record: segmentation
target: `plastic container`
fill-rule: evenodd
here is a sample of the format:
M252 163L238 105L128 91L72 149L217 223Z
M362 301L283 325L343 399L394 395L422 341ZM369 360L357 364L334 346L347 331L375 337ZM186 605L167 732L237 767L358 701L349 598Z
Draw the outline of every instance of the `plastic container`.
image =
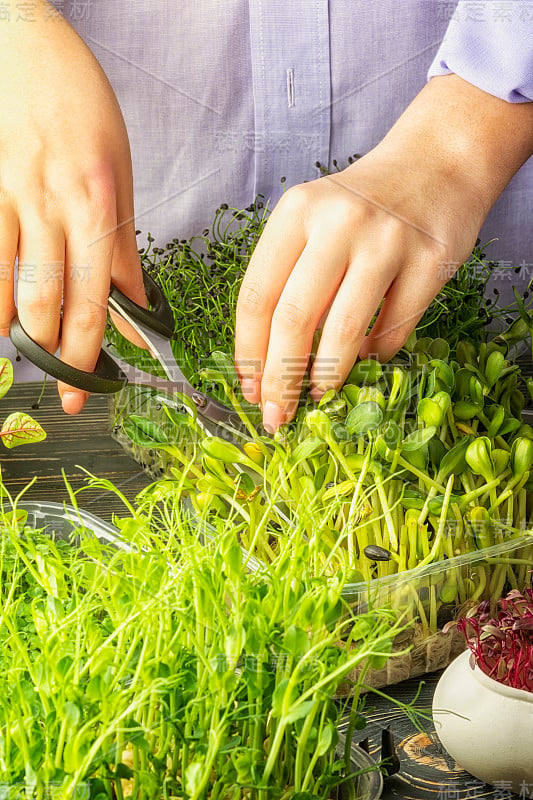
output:
M350 752L351 769L352 773L361 772L354 778L355 796L357 800L378 800L381 796L383 789L383 776L380 770L377 768L376 761L357 744L352 744ZM346 800L349 796L348 787L341 785L332 796L332 800ZM340 736L342 742L342 733Z
M511 588L522 589L533 586L533 533L526 533L488 548L473 551L445 560L364 583L348 585L342 594L354 610L366 610L370 605L381 606L389 604L403 614L412 624L398 636L392 651L396 653L409 648L407 652L389 659L384 669L368 673L364 682L377 688L447 667L466 647L463 635L453 627L444 634L443 629L447 622L458 619L475 603L486 599L494 603ZM457 584L456 596L451 600L449 591L452 582Z
M410 625L396 637L393 648L394 658L389 659L383 670L367 672L364 683L375 688L386 686L447 667L466 647L463 635L454 628L444 633L442 629L450 621L458 619L474 604L486 599L494 603L510 588L524 589L533 585L533 533L526 533L488 548L473 551L448 559L366 582L346 584L342 596L354 611L366 612L370 607L393 606ZM201 532L206 537L214 536L216 530L203 520ZM252 555L248 561L249 568L255 570L265 566ZM350 679L358 677L353 672L341 689L341 694L349 694ZM193 520L196 515L191 505L185 503L185 510ZM450 588L454 583L457 588L452 599Z
M368 583L355 583L345 586L344 595L351 607L362 612L371 605L378 606L390 605L401 613L406 621L412 623L396 639L393 650L395 657L389 660L383 670L366 673L365 682L377 688L395 683L448 666L465 648L464 637L455 630L443 633L444 624L460 617L477 601L488 599L494 602L510 588L523 589L533 584L533 534L524 534L516 538L509 538L492 547L468 552L452 558L373 580ZM153 393L127 388L111 398L110 413L112 425L121 417L133 413L147 415L155 422L164 424L165 416L157 396ZM113 435L138 463L156 478L168 472L173 459L161 450L149 450L134 444L116 426ZM249 562L250 569L256 569L262 565L252 557ZM215 532L205 525L201 532L208 537ZM345 693L350 692L348 682Z
M27 525L38 530L42 530L54 538L75 543L76 539L72 534L81 527L94 533L100 542L106 544L111 544L118 548L129 549L128 543L121 539L120 532L116 527L85 510L75 508L64 503L21 501L17 503L17 509L28 513Z

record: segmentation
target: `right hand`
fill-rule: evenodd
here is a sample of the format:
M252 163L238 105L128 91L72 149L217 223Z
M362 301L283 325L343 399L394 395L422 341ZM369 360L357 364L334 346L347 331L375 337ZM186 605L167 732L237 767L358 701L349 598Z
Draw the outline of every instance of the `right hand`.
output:
M32 20L23 20L12 1L11 20L0 23L0 303L0 335L8 336L11 319L17 314L14 301L14 265L17 254L19 262L17 296L18 316L27 333L51 353L61 344L61 360L88 372L94 368L104 335L110 281L139 304L146 305L135 233L131 162L128 139L122 115L111 86L93 54L63 18L51 14L52 7L43 0L36 3ZM82 409L88 394L61 383L57 384L65 412L75 414ZM142 344L127 325L117 320L117 327L136 343ZM63 305L62 337L59 342L60 310Z

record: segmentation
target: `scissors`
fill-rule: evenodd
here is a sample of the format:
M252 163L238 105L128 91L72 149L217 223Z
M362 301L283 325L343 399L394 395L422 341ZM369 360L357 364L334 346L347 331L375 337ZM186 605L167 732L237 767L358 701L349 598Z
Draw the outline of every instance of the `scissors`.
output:
M150 353L161 365L167 377L158 377L126 362L109 345L103 345L93 372L82 371L62 361L35 342L24 329L17 316L12 321L10 327L10 337L13 343L25 357L48 374L72 386L92 393L105 394L114 393L131 384L149 387L171 394L179 393L192 401L193 407L185 406L190 414L195 407L197 421L208 433L225 438L242 439L245 430L236 412L193 387L181 370L172 352L170 341L174 334L174 320L171 308L155 281L143 270L144 287L150 308L140 306L123 294L113 283L108 298L108 307L129 323L145 342Z

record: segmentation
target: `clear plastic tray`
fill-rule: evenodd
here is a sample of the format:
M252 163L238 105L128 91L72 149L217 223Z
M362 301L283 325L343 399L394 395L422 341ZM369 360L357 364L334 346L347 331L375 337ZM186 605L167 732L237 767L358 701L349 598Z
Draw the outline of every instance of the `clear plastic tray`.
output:
M472 551L422 567L375 579L367 583L351 584L345 587L344 597L353 609L363 611L370 606L391 605L413 623L398 636L394 644L393 653L408 648L408 652L390 659L384 669L369 674L364 682L377 688L446 667L466 647L463 635L453 627L445 633L443 629L446 624L463 616L471 606L483 600L489 600L495 609L496 600L512 588L522 589L533 586L533 533L526 533L486 548ZM454 583L458 588L452 598Z
M72 533L81 527L93 532L100 542L122 548L127 549L129 544L121 538L119 529L87 511L62 503L29 501L21 501L17 503L17 509L26 511L28 515L27 524L33 528L44 531L55 538L67 541L72 541Z
M459 618L475 603L489 599L492 604L510 588L524 589L533 585L533 533L525 533L487 548L476 550L409 570L364 582L347 584L343 591L343 598L354 611L364 613L371 607L392 606L410 625L396 638L393 649L394 657L390 659L383 670L368 672L364 682L377 688L444 668L466 647L463 635L454 628L444 633L443 629L446 623ZM215 531L207 521L201 521L201 533L207 537L215 536ZM252 555L248 560L248 569L257 570L265 566ZM186 501L184 510L194 522L195 512ZM451 598L450 585L457 585L455 596Z
M389 660L384 670L367 674L366 682L377 687L384 686L446 667L465 647L464 637L455 628L443 634L443 629L447 622L458 619L476 602L487 599L493 603L510 588L522 589L533 585L533 534L524 533L514 539L504 533L505 540L489 548L471 551L455 557L372 580L368 583L353 583L346 586L344 592L345 599L354 609L366 610L370 604L375 606L390 605L412 623L396 640L394 647L396 654L408 648L408 652ZM150 418L157 423L165 420L154 399L149 400L146 394L127 388L110 399L110 419L112 424L123 414L138 413L145 414L150 403ZM172 460L168 454L159 450L150 450L134 444L116 427L114 436L136 461L155 478L167 473ZM456 579L458 587L456 595L450 600L450 581ZM263 565L252 556L248 562L250 569L258 569ZM202 523L202 532L206 537L215 534L206 523ZM195 514L190 506L187 513ZM445 597L441 596L446 585Z

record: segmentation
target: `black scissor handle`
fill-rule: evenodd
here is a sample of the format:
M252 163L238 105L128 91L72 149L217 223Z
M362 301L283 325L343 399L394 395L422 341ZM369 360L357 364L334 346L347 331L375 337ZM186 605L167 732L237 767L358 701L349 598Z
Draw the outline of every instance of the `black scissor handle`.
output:
M43 348L29 336L16 316L10 323L10 337L12 342L26 358L48 374L59 380L64 382L71 386L94 393L108 394L116 392L123 388L127 382L126 376L111 357L105 351L101 350L94 370L90 372L80 370L64 362Z
M127 377L109 354L101 350L94 370L90 372L80 370L62 361L50 353L33 340L21 325L20 320L16 316L10 324L10 337L13 343L26 358L48 374L71 386L94 393L110 394L118 391L126 385ZM125 296L117 287L111 284L110 297L134 319L145 324L146 326L168 338L172 336L174 329L173 313L166 299L153 279L143 269L143 279L146 295L152 309L146 309Z
M126 296L112 283L109 296L135 320L143 324L155 332L160 334L169 339L173 336L175 323L171 307L157 284L143 268L142 273L145 292L151 308L149 309L142 307Z

